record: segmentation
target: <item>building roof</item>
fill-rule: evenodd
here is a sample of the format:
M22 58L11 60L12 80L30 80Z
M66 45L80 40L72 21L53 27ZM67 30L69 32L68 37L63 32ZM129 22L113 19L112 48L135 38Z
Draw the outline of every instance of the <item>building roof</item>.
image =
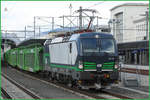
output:
M149 41L143 40L141 41L128 42L124 43L118 43L118 50L127 50L140 49L148 49L149 42L148 44Z
M123 3L125 4L121 4L114 7L110 9L110 11L114 10L120 7L127 6L149 6L149 4L147 3Z
M1 33L1 38L5 40L9 40L14 42L15 44L19 44L20 42L19 36L18 38L17 35L14 33Z

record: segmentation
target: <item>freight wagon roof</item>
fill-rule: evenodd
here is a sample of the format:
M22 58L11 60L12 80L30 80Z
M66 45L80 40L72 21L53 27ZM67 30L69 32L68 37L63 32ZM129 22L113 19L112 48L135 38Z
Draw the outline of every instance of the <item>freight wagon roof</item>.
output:
M43 45L46 39L30 39L28 40L22 41L21 43L17 45L17 47L30 45L32 44L36 44L34 45L39 44Z

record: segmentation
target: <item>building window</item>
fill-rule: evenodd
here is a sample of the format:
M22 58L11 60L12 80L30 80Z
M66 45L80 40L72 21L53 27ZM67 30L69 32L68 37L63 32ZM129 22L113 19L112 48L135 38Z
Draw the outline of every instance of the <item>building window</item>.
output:
M115 15L116 19L116 23L115 21L116 27L116 38L118 41L116 42L123 42L123 13L122 12Z

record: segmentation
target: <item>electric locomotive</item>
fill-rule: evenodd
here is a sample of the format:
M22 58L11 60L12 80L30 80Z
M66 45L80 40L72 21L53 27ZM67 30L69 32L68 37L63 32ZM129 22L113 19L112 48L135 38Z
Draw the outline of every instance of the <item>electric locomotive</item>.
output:
M84 32L86 33L78 34L72 34L71 36L65 37L59 37L52 39L50 39L45 42L44 51L45 52L44 57L44 61L45 65L44 69L49 72L49 75L50 79L54 80L54 79L58 81L67 83L70 86L75 86L86 89L93 88L98 88L98 89L107 87L114 83L118 81L119 74L118 73L118 53L117 46L115 40L111 34L102 33L94 32Z

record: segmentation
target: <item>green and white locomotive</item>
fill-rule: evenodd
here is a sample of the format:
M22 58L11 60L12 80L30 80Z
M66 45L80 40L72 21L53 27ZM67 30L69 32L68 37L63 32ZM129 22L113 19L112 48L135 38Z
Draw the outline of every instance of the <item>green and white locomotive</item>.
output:
M52 79L59 80L57 81L69 83L67 84L70 86L77 86L83 88L102 88L108 86L113 83L117 82L119 76L118 71L118 53L117 46L115 40L111 34L101 33L92 32L88 32L86 33L78 34L74 34L70 36L66 37L59 37L52 39L50 39L45 42L44 49L44 61L45 65L44 70L48 71L49 73L49 77Z

